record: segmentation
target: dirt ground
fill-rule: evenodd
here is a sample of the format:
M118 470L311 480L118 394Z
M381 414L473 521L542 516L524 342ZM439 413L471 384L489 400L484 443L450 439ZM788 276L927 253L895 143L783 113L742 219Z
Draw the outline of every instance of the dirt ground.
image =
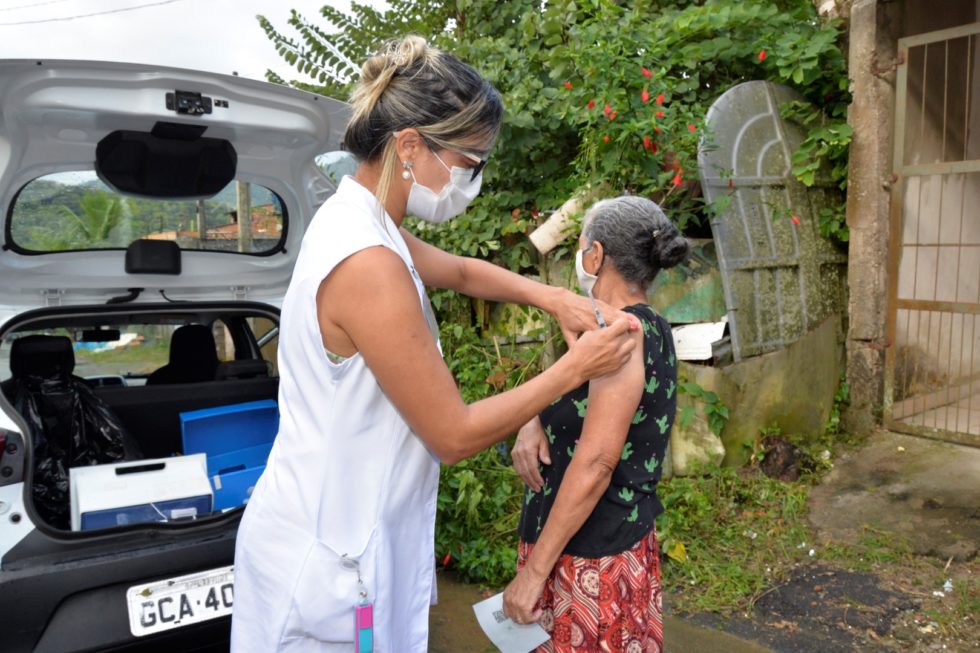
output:
M961 614L955 607L955 597L946 598L947 606L936 605L937 597L910 588L891 571L862 572L843 569L821 563L799 568L789 580L773 588L758 600L752 613L725 619L713 614L701 614L688 617L688 621L709 628L715 628L763 646L777 653L854 653L867 651L925 653L935 651L970 653L980 651L980 635L977 631L976 615Z
M866 445L839 458L835 463L835 467L811 493L811 522L823 540L855 541L868 528L896 535L907 541L913 553L960 561L975 559L980 541L980 449L884 431L879 431L870 437Z
M797 567L788 579L759 596L751 613L727 619L710 614L692 615L688 621L708 627L716 628L760 644L778 653L841 653L873 651L980 653L980 564L976 558L980 540L980 450L880 430L862 446L836 459L834 468L810 494L809 519L817 537L820 562Z

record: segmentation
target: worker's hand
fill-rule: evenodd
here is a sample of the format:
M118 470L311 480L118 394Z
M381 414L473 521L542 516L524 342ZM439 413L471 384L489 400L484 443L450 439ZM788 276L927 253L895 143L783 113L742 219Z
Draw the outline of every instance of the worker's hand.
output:
M570 346L585 332L599 328L598 321L590 299L586 296L580 295L568 290L563 290L562 294L553 314L558 321L566 342ZM597 307L607 324L619 318L630 320L630 330L636 330L640 328L639 320L635 316L615 308L601 301L596 300Z
M536 577L528 566L524 566L503 592L503 614L518 624L527 624L534 623L540 620L543 613L542 609L536 606L542 595L546 577Z
M515 470L527 486L534 492L539 492L543 485L543 479L540 472L539 463L547 465L551 464L547 438L541 424L539 417L535 416L524 426L519 430L517 438L511 454Z
M571 347L567 354L580 376L581 382L600 377L618 370L629 360L636 345L636 339L632 336L631 321L617 317L607 328L589 331L583 334Z

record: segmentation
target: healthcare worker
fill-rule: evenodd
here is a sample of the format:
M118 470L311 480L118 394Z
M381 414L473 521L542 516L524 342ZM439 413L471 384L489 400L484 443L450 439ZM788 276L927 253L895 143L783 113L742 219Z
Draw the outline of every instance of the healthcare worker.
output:
M400 227L407 214L438 223L460 214L479 191L483 166L500 128L503 108L497 91L466 64L427 45L421 37L408 37L390 44L364 64L344 142L360 163L355 175L342 180L336 193L321 207L307 231L282 310L278 360L280 368L280 429L264 472L249 501L239 529L235 559L235 603L232 627L232 652L353 652L355 637L378 653L423 653L427 650L429 605L434 595L434 528L440 460L448 465L506 438L555 399L589 379L615 371L629 359L634 342L627 332L640 324L606 306L610 327L599 330L588 299L535 282L486 262L452 256L409 235ZM465 405L439 351L437 327L425 293L426 284L487 299L535 305L556 316L565 334L585 332L552 367L516 389Z

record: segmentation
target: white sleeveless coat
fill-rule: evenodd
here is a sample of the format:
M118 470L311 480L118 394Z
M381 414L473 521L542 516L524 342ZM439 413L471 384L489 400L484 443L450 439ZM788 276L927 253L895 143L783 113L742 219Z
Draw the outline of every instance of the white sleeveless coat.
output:
M375 653L423 653L427 650L429 605L434 596L434 528L439 470L438 460L428 451L383 392L360 354L332 364L323 348L316 312L316 292L321 282L341 261L364 248L381 245L399 254L413 276L427 320L434 325L431 309L403 238L372 193L347 176L334 195L319 209L307 231L282 310L278 360L281 379L279 393L280 428L266 467L247 506L238 533L235 558L235 596L231 650L236 653L353 651L354 606L358 599L357 573L340 556L357 559L362 580L374 607ZM399 325L379 324L378 329L396 329Z

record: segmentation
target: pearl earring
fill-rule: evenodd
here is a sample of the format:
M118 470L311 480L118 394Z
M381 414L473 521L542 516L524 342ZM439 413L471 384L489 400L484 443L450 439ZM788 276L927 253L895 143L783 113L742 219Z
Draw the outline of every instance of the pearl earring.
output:
M400 176L405 180L408 180L412 178L411 171L412 165L413 165L411 161L406 161L402 163L404 169Z

